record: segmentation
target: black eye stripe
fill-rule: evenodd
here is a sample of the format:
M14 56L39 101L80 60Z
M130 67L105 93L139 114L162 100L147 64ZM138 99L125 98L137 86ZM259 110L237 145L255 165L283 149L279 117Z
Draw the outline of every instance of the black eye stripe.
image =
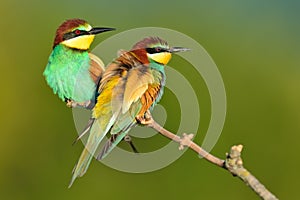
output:
M150 54L152 54L164 52L168 52L168 50L160 47L156 47L154 48L146 48L146 52Z
M83 30L78 30L80 31L79 33L77 28L76 30L75 30L71 32L65 33L63 36L63 40L66 40L74 38L78 36L84 35L88 35L89 34L88 32Z
M65 33L63 36L63 40L67 40L75 37L76 35L72 32L68 32L70 33Z

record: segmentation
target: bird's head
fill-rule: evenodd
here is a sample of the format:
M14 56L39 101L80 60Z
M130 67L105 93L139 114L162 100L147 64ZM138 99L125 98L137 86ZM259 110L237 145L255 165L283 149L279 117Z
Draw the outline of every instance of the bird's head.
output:
M147 37L140 41L134 45L131 51L144 63L153 62L153 61L160 64L165 65L169 62L172 56L172 53L187 51L189 50L189 49L181 47L169 47L168 43L160 38L158 37Z
M70 48L82 50L88 50L90 46L94 39L95 35L103 32L115 30L114 28L107 28L93 27L86 22L85 20L79 19L69 19L71 20L67 20L61 24L58 28L56 32L56 36L54 42L53 49L57 44L62 44Z

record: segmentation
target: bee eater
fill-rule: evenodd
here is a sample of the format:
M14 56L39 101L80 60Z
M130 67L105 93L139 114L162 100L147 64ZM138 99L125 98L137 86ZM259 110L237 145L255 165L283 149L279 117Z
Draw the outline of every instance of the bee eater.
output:
M59 98L66 102L69 107L73 107L80 106L91 109L93 107L95 100L97 87L101 76L104 70L104 65L100 58L88 52L90 46L94 39L95 35L103 32L115 30L114 28L103 28L93 27L84 20L80 19L71 19L64 22L58 27L54 41L52 53L50 55L46 68L43 73L49 86L53 89L53 92L59 96Z
M145 113L152 109L157 102L161 99L166 78L164 68L171 58L172 53L181 52L189 49L178 47L170 48L167 42L157 37L148 37L135 44L131 50L122 54L107 67L101 79L98 91L97 103L93 109L92 117L93 121L88 139L84 149L78 161L73 170L73 175L69 186L70 188L76 178L83 176L86 172L93 157L103 137L108 133L112 135L110 139L106 144L103 149L97 157L99 160L103 158L125 137L129 130L145 117Z

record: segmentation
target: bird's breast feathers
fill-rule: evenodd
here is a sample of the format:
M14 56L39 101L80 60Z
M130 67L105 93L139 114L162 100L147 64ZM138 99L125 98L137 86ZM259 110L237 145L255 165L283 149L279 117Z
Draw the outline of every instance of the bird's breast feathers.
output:
M89 69L91 62L88 52L74 52L70 50L64 50L59 48L54 50L50 56L48 64L44 72L45 77L48 84L59 97L63 100L66 98L73 100L77 102L84 102L92 99L95 94L96 86L91 76Z

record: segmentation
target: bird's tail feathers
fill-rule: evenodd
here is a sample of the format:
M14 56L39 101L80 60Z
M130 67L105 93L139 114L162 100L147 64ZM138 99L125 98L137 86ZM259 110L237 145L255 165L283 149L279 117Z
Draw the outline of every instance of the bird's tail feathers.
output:
M73 171L72 172L73 175L68 187L70 188L74 182L77 177L79 177L83 176L86 172L91 162L93 156L89 153L89 151L85 148L82 153L77 163L74 167Z
M126 135L128 131L124 132L121 132L116 134L112 134L108 141L106 142L104 146L100 152L97 157L97 160L100 160L105 158L113 149Z
M89 166L96 151L98 146L105 135L108 131L110 127L111 126L108 126L104 129L102 129L98 118L92 125L90 129L90 134L84 149L78 161L73 170L73 173L72 178L70 182L69 187L70 188L77 177L79 177L83 176L86 172Z

